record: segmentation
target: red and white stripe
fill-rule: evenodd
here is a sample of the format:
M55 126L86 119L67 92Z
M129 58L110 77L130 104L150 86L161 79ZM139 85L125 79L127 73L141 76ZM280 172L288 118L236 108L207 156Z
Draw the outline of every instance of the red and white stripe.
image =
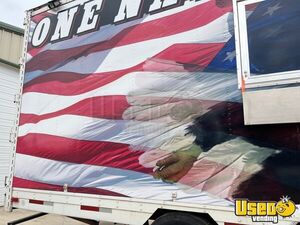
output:
M224 43L200 44L183 43L181 44L176 44L164 50L158 54L135 66L126 69L100 73L92 73L84 74L76 72L52 72L46 73L26 83L24 91L27 92L58 93L62 95L74 95L86 92L111 82L129 73L137 71L178 72L190 71L190 72L202 70L208 65L218 52L224 45ZM182 64L190 64L190 68L184 68ZM85 88L83 89L78 89L79 84ZM51 86L55 85L55 89ZM67 84L69 88L65 88Z
M172 193L176 192L178 201L200 202L204 202L208 204L230 205L230 202L211 196L203 191L195 190L188 186L180 184L169 184L159 180L154 179L152 176L144 173L135 172L131 170L127 170L108 167L69 163L26 155L21 154L17 154L16 161L16 171L17 177L34 181L39 182L59 185L63 185L67 184L71 187L94 187L99 188L131 197L138 198L143 198L161 200L172 200ZM33 167L23 167L22 164L31 164L36 165ZM39 170L39 173L34 172Z
M215 15L220 14L223 11L229 11L229 8L226 9L214 8L214 14L209 14L207 9L211 7L214 3L208 0L204 0L200 1L186 1L183 6L172 9L156 14L146 15L139 19L133 20L117 26L111 25L102 26L100 30L96 32L78 36L75 36L71 39L55 43L49 43L44 46L43 47L40 52L49 51L73 49L78 47L83 48L81 47L97 44L110 39L115 38L116 35L119 35L126 30L139 27L144 27L142 34L145 30L150 28L149 25L154 25L156 24L155 28L159 29L156 22L161 22L160 18L166 22L171 19L176 19L176 21L182 23L180 19L178 21L177 15L180 15L182 17L193 19L195 15L196 10L200 11L202 14L204 13L211 18L217 18ZM32 21L33 27L39 21L46 16L51 16L51 13L47 12L47 13L40 14L33 17ZM69 3L67 7L71 7L73 3ZM149 23L153 21L156 23ZM205 20L209 22L209 19ZM167 31L170 29L164 29ZM78 1L75 2L78 4ZM199 16L199 14L195 16Z
M53 63L56 65L50 68L51 72L74 72L82 74L100 73L123 70L140 64L178 43L194 43L201 44L224 43L228 41L232 36L229 24L232 20L232 13L227 13L205 26L167 36L134 43L130 43L120 46L104 49L90 53L80 52L80 54L76 54L71 58L64 58L65 61L60 60ZM50 57L40 61L40 58L37 64L38 68L31 68L30 63L33 59L28 64L26 82L49 72L43 65L51 65L53 60L59 59L60 58L53 53L45 56ZM225 27L224 24L228 24ZM113 63L117 61L119 63ZM90 65L88 66L82 66L84 65Z
M143 96L169 98L197 99L208 100L225 101L231 99L238 99L239 92L236 88L236 82L233 78L234 74L193 73L186 73L146 72L133 72L125 75L111 82L103 81L104 85L92 90L76 95L68 96L57 94L48 94L37 92L28 92L23 95L23 104L21 112L25 114L32 114L41 115L58 111L71 106L79 102L89 98L93 98L103 96ZM81 89L80 85L76 88ZM223 86L226 85L226 90ZM100 105L96 107L101 107Z
M240 100L233 74L207 73L203 71L209 64L232 36L232 17L231 6L221 8L215 5L215 1L204 0L200 1L188 1L182 6L119 25L109 25L102 27L99 31L56 43L45 45L38 49L29 46L28 54L32 56L26 66L24 93L22 97L22 104L17 153L16 173L14 183L14 187L60 190L66 183L70 189L76 192L96 193L162 200L170 200L176 191L178 201L199 202L206 204L227 205L231 203L223 198L231 191L225 188L223 192L213 189L212 185L217 179L217 174L211 172L212 179L203 186L184 178L178 184L170 184L154 179L152 175L155 162L160 158L167 156L170 152L162 151L162 146L174 138L184 136L188 126L192 124L192 118L179 120L173 117L170 112L179 105L192 104L199 106L193 114L200 115L210 110L210 108L221 101ZM200 159L189 173L194 178L199 170L197 166L200 162L225 171L226 163L221 163L206 157ZM235 174L235 178L249 173L235 168L226 174ZM41 16L32 22L39 22ZM206 177L200 173L198 177Z

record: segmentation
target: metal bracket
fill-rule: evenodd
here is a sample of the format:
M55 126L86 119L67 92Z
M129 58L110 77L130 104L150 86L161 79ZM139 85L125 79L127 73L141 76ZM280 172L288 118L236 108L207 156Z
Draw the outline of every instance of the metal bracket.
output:
M7 182L8 176L5 176L4 179L4 187L8 186L7 185Z
M17 136L15 132L16 128L14 127L12 127L10 132L9 135L9 142L11 143L15 143L16 141Z
M21 94L15 94L14 97L14 103L18 103L16 104L20 103L21 96L19 95Z

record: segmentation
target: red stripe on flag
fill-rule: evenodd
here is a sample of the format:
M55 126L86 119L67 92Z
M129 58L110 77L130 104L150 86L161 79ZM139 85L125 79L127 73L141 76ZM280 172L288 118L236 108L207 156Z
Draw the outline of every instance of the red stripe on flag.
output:
M225 43L215 43L197 44L199 43L193 44L185 43L183 44L176 44L168 48L154 57L156 59L161 59L182 64L186 64L203 69L212 61L220 50L224 47Z
M16 188L34 189L43 190L56 191L63 192L63 186L57 185L49 184L38 182L36 182L16 177L14 177L13 180L13 187ZM92 188L84 187L86 188L80 187L68 187L68 192L77 193L84 193L91 194L104 195L113 196L126 197L126 196L121 194L101 189L97 188Z
M38 48L34 48L31 44L28 44L28 54L32 56L33 57L37 55L43 48L43 47Z
M128 115L123 113L132 105L128 101L127 96L116 96L102 96L85 99L76 103L71 106L58 111L52 113L48 113L40 115L32 114L26 114L22 113L20 117L20 126L30 123L34 124L46 119L50 119L56 117L64 115L74 115L97 118L114 120L119 120L128 119ZM209 111L210 107L220 103L219 101L209 100L182 99L173 97L162 97L146 96L149 101L146 108L149 112L155 111L155 107L161 106L161 113L163 113L163 110L171 110L172 107L180 106L184 107L185 104L201 105L201 110L205 111ZM131 101L141 102L145 102L145 97L141 96L134 96L129 97ZM130 119L138 121L144 121L144 119L139 118L133 113ZM150 105L152 105L152 111Z
M146 168L139 163L139 157L145 152L141 150L132 150L129 145L125 144L116 143L100 141L86 141L41 134L29 134L18 139L17 153L24 154L44 158L52 160L61 161L72 163L94 165L99 166L110 167L150 174L153 172L152 168Z
M35 23L38 23L39 22L46 17L50 17L55 15L54 14L49 12L44 12L39 14L38 14L32 17L31 16L31 20Z
M137 43L143 41L160 38L184 32L203 26L215 20L226 13L231 11L231 8L224 9L217 7L213 1L208 1L208 2L194 7L190 9L171 15L155 20L139 24L125 29L109 40L104 41L99 43L95 43L68 49L56 50L48 50L38 54L38 58L33 58L26 66L27 71L41 70L45 70L57 64L74 58L79 56L88 55L92 53L130 44Z
M29 92L36 92L52 94L69 95L75 95L84 93L102 86L114 81L128 73L142 69L142 66L139 65L128 69L118 71L101 73L96 73L89 75L83 75L74 73L64 72L56 72L47 74L37 78L31 81L24 85L24 93Z
M122 116L123 112L130 106L127 101L126 96L120 96L114 95L116 96L104 96L96 97L85 99L71 106L61 110L51 113L41 115L29 114L21 114L20 125L27 123L36 123L42 120L47 119L66 114L79 115L96 118L111 119L123 119Z

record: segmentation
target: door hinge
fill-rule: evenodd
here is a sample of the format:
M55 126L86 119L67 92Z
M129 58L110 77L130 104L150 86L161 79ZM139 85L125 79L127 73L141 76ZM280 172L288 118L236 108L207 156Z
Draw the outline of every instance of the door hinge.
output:
M11 131L9 135L9 142L11 143L15 143L16 142L16 138L17 136L15 132ZM13 128L12 130L14 130Z
M14 97L14 103L18 104L19 103L20 103L21 96L19 95L21 94L15 94Z

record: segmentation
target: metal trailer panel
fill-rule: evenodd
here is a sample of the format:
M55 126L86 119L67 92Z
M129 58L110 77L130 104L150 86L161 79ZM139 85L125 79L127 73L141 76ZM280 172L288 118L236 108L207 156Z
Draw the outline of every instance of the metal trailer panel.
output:
M250 217L238 217L234 215L230 207L213 206L209 205L193 204L186 204L173 201L158 201L142 199L138 199L119 197L95 195L75 193L22 189L16 188L14 191L13 206L17 208L26 209L43 212L75 217L90 219L98 221L100 220L133 225L141 225L153 215L155 211L160 209L173 211L177 211L207 214L211 216L214 221L221 225L232 224L257 225L262 223L253 222ZM296 225L295 221L300 221L300 213L297 217L287 218L277 223L280 225Z
M258 90L250 91L245 91L243 96L244 108L245 123L249 125L254 124L260 124L293 123L298 123L300 120L299 109L300 111L300 105L297 103L300 102L300 86L294 87L274 89ZM276 101L273 100L276 99Z
M4 63L8 64L17 68L19 67L19 63L20 57L22 51L23 37L23 30L19 28L0 22L0 50L1 48L0 57L0 61Z
M15 102L14 103L16 95L19 91L19 74L17 69L2 63L0 63L0 206L4 206L5 181L9 174L9 161L13 146L12 139L13 139L12 135L14 130L16 126L15 122L17 113L17 106Z

